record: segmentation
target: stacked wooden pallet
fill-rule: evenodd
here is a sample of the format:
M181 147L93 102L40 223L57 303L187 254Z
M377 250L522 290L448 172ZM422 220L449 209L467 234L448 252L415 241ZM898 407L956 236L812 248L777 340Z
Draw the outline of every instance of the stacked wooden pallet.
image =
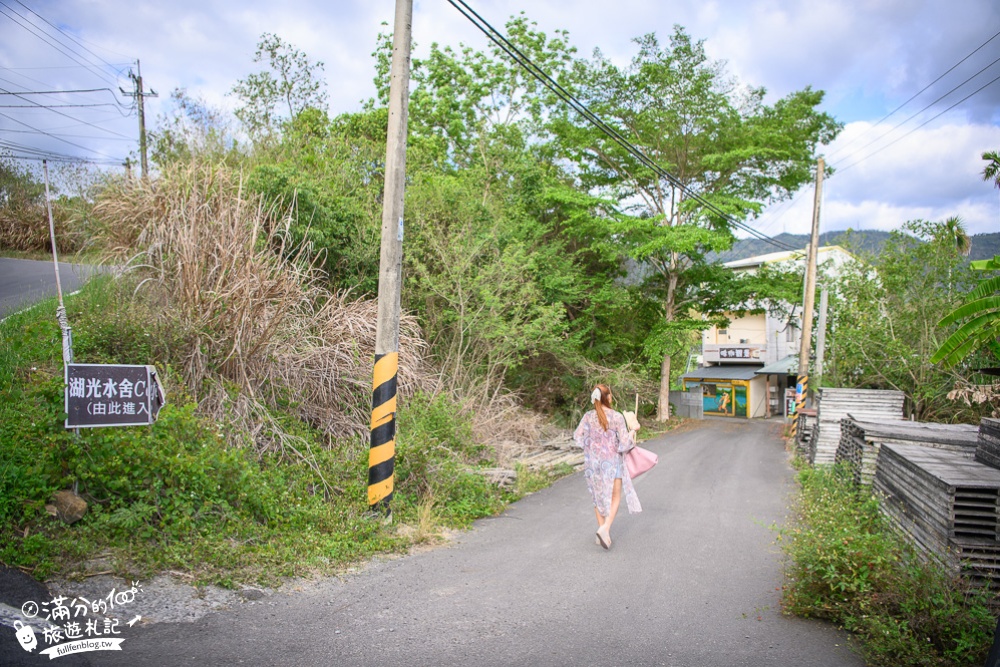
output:
M892 523L910 537L921 552L943 563L956 574L961 572L994 586L1000 586L1000 543L997 538L1000 527L1000 471L971 459L962 452L916 445L884 444L880 448L873 488L880 497L880 507Z
M902 392L887 390L828 388L819 388L819 395L816 432L810 443L809 462L813 464L831 464L835 461L837 449L840 443L840 430L841 420L851 414L860 420L869 422L898 421L902 419L904 396Z
M540 449L517 458L515 464L532 471L550 470L563 464L568 465L576 470L582 469L584 462L583 450L575 445L571 438L563 438L551 441L542 444ZM517 477L516 467L512 468L496 468L486 469L479 471L493 483L505 488L513 485Z
M975 459L980 462L995 468L1000 468L1000 420L987 418L982 418L979 430L979 436Z
M809 457L812 441L816 433L816 419L817 413L815 409L803 408L796 414L796 440L795 444L798 454L805 459Z
M904 421L869 422L859 420L850 414L841 421L841 436L835 459L837 463L844 462L852 468L855 484L870 485L874 476L880 447L884 444L913 444L956 452L969 459L974 458L979 442L979 428L973 425L957 424L940 424Z

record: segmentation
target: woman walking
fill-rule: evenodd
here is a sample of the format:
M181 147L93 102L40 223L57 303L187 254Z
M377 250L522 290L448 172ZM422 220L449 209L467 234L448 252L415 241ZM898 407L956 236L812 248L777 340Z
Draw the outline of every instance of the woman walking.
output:
M608 386L599 383L590 395L595 409L586 413L574 433L574 440L584 451L585 477L593 499L598 527L596 540L605 550L611 547L610 531L624 491L629 514L641 512L641 507L622 455L635 445L635 433L628 430L623 414L612 409L612 393Z

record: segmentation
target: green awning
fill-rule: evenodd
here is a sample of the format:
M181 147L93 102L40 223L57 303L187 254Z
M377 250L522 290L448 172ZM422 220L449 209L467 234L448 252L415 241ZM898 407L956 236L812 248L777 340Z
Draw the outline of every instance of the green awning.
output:
M721 365L719 366L709 366L699 368L682 376L682 380L692 381L711 380L749 380L753 379L760 366L754 365Z
M756 370L756 374L763 375L796 375L798 370L798 356L790 355L774 363L766 365Z

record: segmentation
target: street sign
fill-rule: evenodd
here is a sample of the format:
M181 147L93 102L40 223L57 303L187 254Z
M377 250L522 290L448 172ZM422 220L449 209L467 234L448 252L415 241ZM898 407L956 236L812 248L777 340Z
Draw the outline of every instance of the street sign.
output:
M155 367L150 365L70 364L65 366L65 404L67 415L65 428L147 425L154 422L161 407L167 401Z

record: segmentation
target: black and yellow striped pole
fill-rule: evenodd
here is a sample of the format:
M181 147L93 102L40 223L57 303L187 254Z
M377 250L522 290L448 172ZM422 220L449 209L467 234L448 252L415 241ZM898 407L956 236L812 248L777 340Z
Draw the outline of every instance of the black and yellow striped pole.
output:
M368 500L370 509L391 519L390 501L393 495L397 401L400 305L402 270L403 210L405 189L406 147L412 13L412 0L396 0L391 68L387 146L381 239L378 305L373 378L373 396L369 455Z
M390 502L393 495L397 391L398 352L382 355L376 355L374 373L369 461L368 500L370 508L386 514L390 514Z
M794 442L797 438L797 426L801 413L805 406L807 391L808 393L808 375L799 375L797 379L795 403L795 414L792 421L791 436Z

